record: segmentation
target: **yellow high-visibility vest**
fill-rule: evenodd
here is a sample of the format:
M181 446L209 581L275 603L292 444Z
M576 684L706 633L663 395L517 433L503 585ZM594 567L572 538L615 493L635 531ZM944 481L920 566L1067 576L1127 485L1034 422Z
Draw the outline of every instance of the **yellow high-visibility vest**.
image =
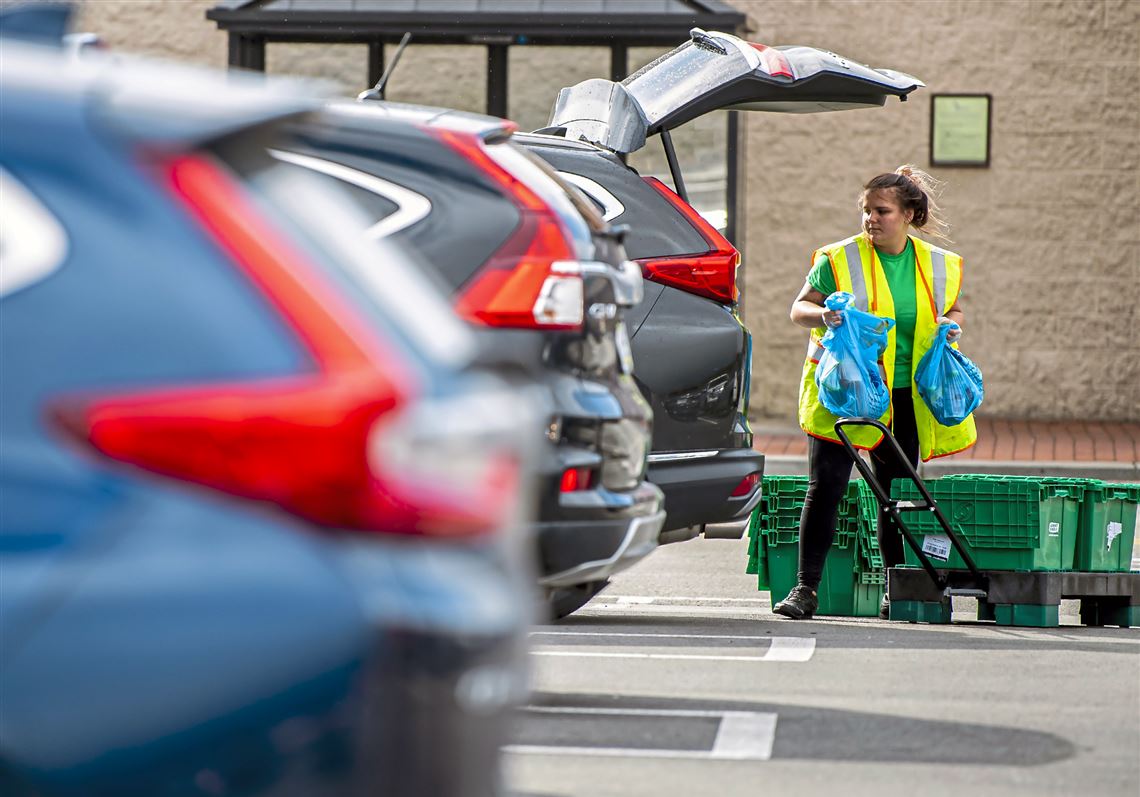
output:
M959 424L947 428L935 420L914 386L914 371L933 341L937 317L944 315L956 302L961 288L962 257L911 235L916 257L916 297L917 313L912 354L911 385L921 460L925 461L965 450L977 441L976 426L972 415ZM853 293L857 308L877 315L894 319L894 304L885 273L869 239L861 234L820 248L812 256L813 264L821 253L827 255L833 271L837 290ZM821 404L815 379L815 372L823 349L820 342L826 329L812 329L799 392L799 423L806 434L839 443L834 427L837 417ZM874 449L882 440L883 434L872 427L848 427L846 433L853 444L860 449ZM893 390L897 326L888 332L888 345L880 362L888 388ZM889 428L894 405L879 420Z

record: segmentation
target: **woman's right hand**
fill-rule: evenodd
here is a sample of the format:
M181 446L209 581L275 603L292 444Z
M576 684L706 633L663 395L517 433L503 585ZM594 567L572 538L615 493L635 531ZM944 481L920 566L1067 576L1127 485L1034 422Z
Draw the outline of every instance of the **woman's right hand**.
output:
M790 318L796 324L813 330L822 326L831 327L842 325L842 312L829 310L825 305L826 297L805 281L804 285L799 294L793 302L790 312Z

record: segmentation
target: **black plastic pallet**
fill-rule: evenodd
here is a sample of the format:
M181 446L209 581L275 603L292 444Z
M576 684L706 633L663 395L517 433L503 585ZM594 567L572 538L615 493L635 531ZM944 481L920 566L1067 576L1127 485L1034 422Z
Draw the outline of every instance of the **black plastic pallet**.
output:
M1140 627L1140 573L1044 572L985 571L986 589L974 589L968 574L961 571L938 570L938 575L946 580L947 587L939 589L924 569L897 567L888 571L888 592L891 606L889 619L913 622L949 623L951 619L951 597L956 594L978 598L978 620L995 620L1000 625L1043 627L1059 626L1059 607L1062 599L1079 599L1081 603L1081 622L1088 626Z

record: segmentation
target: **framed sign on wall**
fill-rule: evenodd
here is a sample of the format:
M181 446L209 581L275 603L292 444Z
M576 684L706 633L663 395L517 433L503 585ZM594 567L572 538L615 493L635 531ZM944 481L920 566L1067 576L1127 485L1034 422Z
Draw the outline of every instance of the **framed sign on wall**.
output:
M932 96L930 135L930 162L932 166L973 167L988 167L990 159L990 143L992 96L988 94L937 94Z

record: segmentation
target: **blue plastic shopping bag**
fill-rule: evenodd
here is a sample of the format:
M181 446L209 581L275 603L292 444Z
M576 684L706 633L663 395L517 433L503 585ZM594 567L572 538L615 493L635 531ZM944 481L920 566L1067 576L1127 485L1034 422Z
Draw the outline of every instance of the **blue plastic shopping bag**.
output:
M827 410L840 417L880 418L888 409L891 397L879 369L878 361L887 345L888 331L895 325L893 320L876 316L858 309L854 304L854 297L849 292L834 292L824 301L829 310L842 312L844 323L827 331L821 341L824 351L820 358L815 375L821 403Z
M963 422L982 402L984 395L983 375L974 363L949 344L947 337L949 330L958 328L956 324L943 324L938 327L931 347L921 359L914 374L917 390L938 423L945 426L952 426Z

